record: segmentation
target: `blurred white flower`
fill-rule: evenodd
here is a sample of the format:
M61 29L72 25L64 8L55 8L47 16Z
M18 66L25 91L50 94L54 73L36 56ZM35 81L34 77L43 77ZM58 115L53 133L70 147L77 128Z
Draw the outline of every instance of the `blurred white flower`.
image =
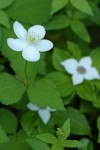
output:
M48 124L46 123L50 120L51 114L51 112L57 111L55 109L51 109L50 107L41 108L36 105L31 104L33 103L28 103L27 106L30 110L35 111L39 112L38 113L38 114L44 123L44 124Z
M100 77L98 72L96 68L94 67L92 67L92 60L90 56L85 56L87 57L83 57L79 62L75 59L71 58L72 59L68 59L62 62L61 63L62 67L63 65L65 69L69 74L72 74L72 80L74 85L76 85L82 83L84 80L85 79L87 80L100 79Z
M43 39L46 33L45 28L43 26L39 25L35 25L29 28L28 32L27 30L26 32L25 28L17 21L16 20L13 26L14 31L17 37L18 37L17 39L9 38L7 39L7 43L9 47L15 51L22 51L22 55L25 60L34 62L39 60L40 58L40 53L38 52L43 52L48 51L53 48L53 43L51 41L44 39Z

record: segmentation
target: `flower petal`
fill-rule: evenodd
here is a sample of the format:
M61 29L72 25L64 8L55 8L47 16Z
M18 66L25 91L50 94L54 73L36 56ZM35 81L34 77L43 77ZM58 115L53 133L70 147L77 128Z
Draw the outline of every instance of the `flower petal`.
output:
M76 75L75 73L72 77L73 83L75 85L82 83L84 79L84 76L76 73Z
M79 65L80 66L84 66L85 68L89 68L92 64L92 60L90 56L85 56L87 57L84 57L80 60Z
M88 70L87 71L85 75L84 74L85 79L90 80L96 79L100 79L99 73L98 72L96 68L92 67Z
M32 104L33 103L28 103L27 106L30 110L34 111L38 111L39 109L37 106Z
M7 41L8 46L15 51L21 51L26 48L28 44L24 41L20 39L18 39L8 38Z
M76 73L76 68L78 67L78 63L77 60L73 59L68 59L62 62L61 63L62 67L63 65L65 69L68 73L72 74Z
M34 44L34 45L37 50L41 52L49 51L49 50L53 48L53 43L51 41L47 40L41 40L37 42Z
M44 37L46 33L46 32L44 27L40 25L36 25L34 26L29 28L28 33L30 33L32 36L32 33L34 38L34 36L39 39L45 38ZM38 35L38 36L37 37L37 35Z
M23 26L17 21L15 21L13 26L14 30L15 33L17 37L21 39L25 39L27 34L27 32Z
M27 48L23 50L22 55L24 59L28 61L35 62L39 60L40 58L40 54L34 47L30 46L27 47Z
M44 124L48 124L47 123L49 120L51 115L49 111L47 110L49 109L40 109L38 112L38 113L40 117L44 123Z

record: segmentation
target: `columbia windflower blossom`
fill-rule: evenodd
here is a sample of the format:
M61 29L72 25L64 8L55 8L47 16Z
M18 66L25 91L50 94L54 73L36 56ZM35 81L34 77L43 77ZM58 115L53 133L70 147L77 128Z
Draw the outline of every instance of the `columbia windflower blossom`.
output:
M17 21L15 21L14 25L13 23L13 28L15 33L18 38L14 39L13 38L9 38L7 39L7 43L10 48L15 51L22 51L22 55L25 60L33 62L38 61L40 58L40 53L38 52L43 52L48 51L53 48L53 43L51 41L44 39L43 39L46 33L46 31L44 27L40 25L35 25L29 28L27 32L26 29Z
M95 67L92 67L92 60L90 56L86 56L86 57L81 58L79 62L75 59L71 58L72 59L68 59L62 62L61 63L61 64L65 69L68 73L72 75L72 80L74 85L76 85L82 83L84 80L85 79L87 80L100 79L100 77L98 71Z
M35 111L37 111L39 116L40 116L40 117L44 124L47 124L50 119L51 115L51 111L52 112L56 111L56 109L52 109L49 107L41 108L36 105L32 104L33 103L28 103L27 106L30 110Z

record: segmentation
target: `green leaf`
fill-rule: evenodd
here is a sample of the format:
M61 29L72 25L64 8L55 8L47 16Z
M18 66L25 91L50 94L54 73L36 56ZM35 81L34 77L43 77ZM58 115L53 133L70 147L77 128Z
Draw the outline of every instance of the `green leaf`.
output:
M23 95L26 89L23 84L9 74L7 73L1 73L0 76L0 100L3 104L7 104L6 105L15 103L19 101Z
M77 84L76 91L78 95L79 96L83 99L90 101L95 101L96 99L95 86L93 86L90 82L84 81L82 84L78 85Z
M90 140L86 138L82 138L80 141L82 144L83 146L78 150L94 150L93 146L93 142Z
M65 15L61 14L62 15L57 15L52 18L45 26L46 29L49 30L55 30L62 29L68 27L70 23L70 19Z
M94 103L92 103L94 107L99 108L100 108L100 81L99 80L95 80L93 81L95 88L96 93L95 91L96 99L95 101L92 102Z
M83 113L95 112L96 110L93 105L94 104L88 101L86 101L82 99L80 102L80 111Z
M47 22L48 19L50 15L51 5L52 1L50 0L41 0L43 1L39 0L38 1L36 0L26 0L22 1L20 0L16 0L12 6L12 7L7 8L6 11L10 18L14 20L19 20L17 21L23 22L29 24L35 25L36 24L42 24L46 22Z
M72 20L70 25L73 32L83 40L84 40L84 41L89 43L91 41L90 36L86 28L86 27L83 22L75 19Z
M77 9L80 11L81 11L88 14L88 15L92 15L93 17L93 12L90 5L89 4L87 0L70 0L71 4Z
M17 56L21 54L15 51L11 50L7 44L7 38L12 37L13 38L17 37L13 34L15 33L11 30L13 29L9 29L9 30L5 28L2 28L2 33L3 37L2 44L0 50L3 56L5 56L8 60L12 61L10 60L16 59Z
M16 143L18 143L20 147L20 150L32 150L31 146L30 146L26 140L28 139L26 138L30 136L27 136L23 130L21 128L17 133L17 137L15 134L16 138ZM35 128L34 129L33 133L35 137L37 133L37 132ZM15 150L14 148L13 150ZM15 145L16 145L16 144L15 143Z
M68 4L69 0L53 0L52 5L51 14L53 14L58 11L60 10Z
M68 50L72 56L73 57L77 59L80 59L82 57L82 53L78 45L77 44L70 41L67 41Z
M73 103L73 100L76 94L75 91L74 92L69 95L70 96L64 97L63 101L64 99L64 104L67 105L69 105L72 101Z
M31 111L24 113L21 118L21 124L25 132L29 135L33 132L35 124L36 124L37 120L37 114L33 112L29 112Z
M63 141L62 144L64 147L74 148L78 148L82 147L82 145L80 141L74 140L65 140L67 141Z
M40 61L32 63L33 62L29 62L23 59L22 55L19 56L11 62L11 66L15 72L17 76L15 77L17 77L26 82L27 82L28 79L28 83L32 82L35 78L38 71ZM26 78L27 75L27 80Z
M65 60L70 57L69 53L68 52L61 49L55 48L54 49L52 58L53 60L53 64L55 68L56 69L60 71L64 71L64 69L61 65L61 62Z
M62 128L61 128L64 133L63 139L65 139L63 140L67 139L70 134L70 120L69 119L63 124Z
M0 145L0 149L3 150L8 150L6 149L11 150L21 150L16 138L13 136L11 137L10 137L9 141L5 143L1 144Z
M16 116L11 112L9 110L3 109L1 107L0 112L0 126L2 126L5 132L5 133L12 134L16 133L17 125L18 124Z
M88 15L82 12L78 11L77 11L73 14L73 18L81 20L79 19L85 19L89 16ZM92 17L93 17L93 16L92 15Z
M49 107L62 110L64 109L62 101L60 97L60 95L56 88L55 84L49 80L45 79L40 79L42 80L39 80L35 82L34 83L34 84L29 87L27 93L28 91L28 95L30 102L31 100L31 103L38 105L40 107L45 107L49 106Z
M36 137L44 142L48 143L49 144L55 144L57 141L56 137L49 133L46 133L38 135Z
M42 53L39 55L41 55L40 59L37 63L39 67L38 68L38 73L41 75L45 75L47 71L46 68L47 70L46 65L47 65L45 59L46 57L44 56L48 56L46 54L48 53ZM35 61L34 63L36 63Z
M39 122L38 123L38 132L39 134L48 133L54 134L55 129L54 124L51 119L47 124L44 124L40 118L39 117L38 115Z
M0 25L2 25L6 27L6 28L10 28L10 25L8 16L4 11L0 10Z
M74 92L74 87L72 83L72 81L70 77L67 73L65 74L61 72L52 72L48 74L47 75L46 77L54 82L57 88L61 94L62 97L68 96Z
M54 144L51 149L52 150L63 150L63 147L61 143L56 143L58 144Z
M100 109L100 93L99 96L98 95L97 100L92 103L94 107Z
M13 104L12 107L18 110L21 110L22 111L26 109L26 106L29 101L28 96L27 98L27 93L25 92L26 93L22 96L21 100L16 103Z
M81 135L90 135L90 127L87 119L86 118L81 112L74 108L70 107L69 106L66 110L66 111L55 112L52 117L52 118L56 125L57 124L58 126L62 126L63 123L68 119L70 119L71 131L72 134Z
M100 143L100 115L97 119L97 123L98 133L98 143Z
M0 45L0 50L1 52L1 48L3 41L3 29L5 29L7 28L3 28L1 25L0 27L0 33L1 31L0 38L0 42L1 40ZM4 59L1 59L0 62L1 63Z
M93 49L92 53L91 51L91 55L93 62L93 66L96 67L99 72L100 72L100 47L95 47L97 48Z
M11 5L14 0L0 0L0 9L6 8L7 7Z
M3 150L23 150L21 149L28 150L32 150L28 144L28 142L27 144L25 140L22 136L22 139L21 136L19 140L18 138L15 134L15 136L9 136L9 141L5 143L1 144L0 145L0 149Z
M43 142L35 138L31 138L33 139L27 139L27 141L32 148L32 149L37 150L50 150L49 146Z
M1 126L0 127L0 143L4 143L9 141L9 139L7 135L5 133Z
M0 71L1 73L4 69L4 66L0 64Z
M97 3L97 5L93 2L95 1L91 1L89 2L93 11L94 15L90 17L89 17L92 22L100 26L100 10Z

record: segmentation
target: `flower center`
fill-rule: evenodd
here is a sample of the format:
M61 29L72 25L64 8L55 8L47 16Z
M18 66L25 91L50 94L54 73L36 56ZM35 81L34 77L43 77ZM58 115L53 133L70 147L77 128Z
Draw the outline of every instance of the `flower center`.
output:
M77 72L81 74L85 74L86 73L86 69L82 66L78 66L80 67L77 67Z
M39 40L39 35L37 33L31 32L32 33L28 32L26 38L26 39L28 42L28 43L32 44L37 41Z
M26 39L30 44L33 44L35 42L35 38L30 34L28 32Z
M30 36L29 39L30 44L34 43L35 39L35 38Z

